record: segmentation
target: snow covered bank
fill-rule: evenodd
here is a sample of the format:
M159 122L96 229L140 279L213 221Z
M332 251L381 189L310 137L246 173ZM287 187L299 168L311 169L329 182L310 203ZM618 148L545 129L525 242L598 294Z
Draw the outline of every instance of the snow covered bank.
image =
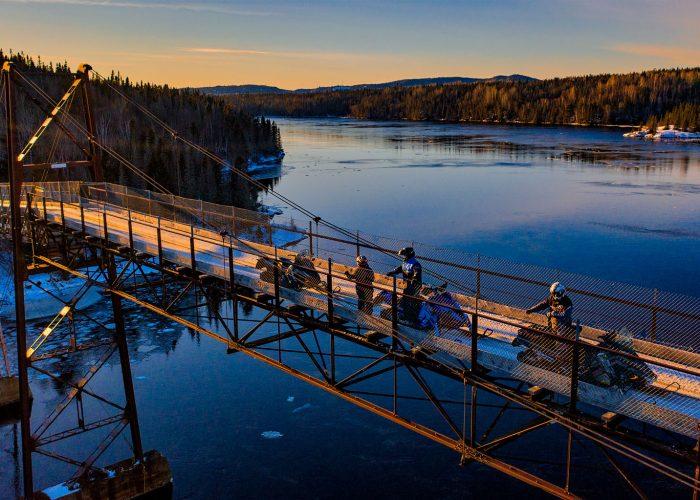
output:
M669 126L669 128L659 127L655 133L646 128L630 132L624 134L624 137L649 140L688 141L700 141L700 132L693 132L678 130L673 126Z

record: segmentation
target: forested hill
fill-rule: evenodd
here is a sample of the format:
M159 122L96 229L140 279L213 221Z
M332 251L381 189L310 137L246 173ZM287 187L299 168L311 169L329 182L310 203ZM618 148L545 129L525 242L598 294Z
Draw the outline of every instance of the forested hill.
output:
M101 141L113 148L173 192L187 196L251 207L255 204L258 195L243 182L237 182L217 165L173 138L98 80L93 80L91 88L97 133ZM276 125L269 120L255 117L220 100L193 90L182 90L146 83L134 83L116 74L110 74L110 83L147 108L185 136L215 152L237 166L243 167L261 157L277 156L281 153L280 135ZM20 54L11 57L19 71L37 84L55 100L59 99L73 80L74 76L67 64L47 64ZM85 159L81 152L65 138L53 143L58 129L54 124L36 145L26 163ZM22 145L31 136L43 119L40 110L27 98L24 90L16 89L17 122ZM144 182L107 155L102 154L106 180L144 188ZM7 176L5 137L4 131L0 139L0 159L3 179ZM82 121L82 101L76 96L69 113ZM4 108L0 106L1 119L4 127ZM84 135L74 131L76 136L84 139ZM8 56L0 52L0 61Z
M286 116L346 116L364 119L393 120L408 120L512 122L544 124L638 125L672 123L679 127L700 130L700 68L656 70L626 74L611 74L530 81L502 81L461 84L430 85L407 88L398 87L303 94L256 94L229 96L224 98L239 109L255 114Z

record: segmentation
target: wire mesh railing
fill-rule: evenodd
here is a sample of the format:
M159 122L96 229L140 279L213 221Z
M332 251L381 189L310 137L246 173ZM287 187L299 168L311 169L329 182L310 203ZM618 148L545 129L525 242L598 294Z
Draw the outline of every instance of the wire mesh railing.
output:
M377 331L410 347L419 347L453 367L477 364L487 369L505 371L514 377L571 397L691 436L696 436L700 413L700 356L697 352L700 334L700 299L534 266L529 266L445 248L357 233L355 241L312 220L306 224L254 212L104 183L47 183L33 186L33 209L38 216L84 228L87 211L91 230L134 245L134 249L229 280L231 264L238 279L272 294L281 292L286 301L307 306L330 318L337 316L365 330ZM551 281L565 282L573 301L573 324L553 328L545 315L525 313L527 308L547 295ZM403 245L412 245L425 270L424 286L416 292L408 292L402 279L394 280L385 273L396 265L395 250ZM348 275L358 254L364 254L374 271L370 306L358 304L358 284ZM233 264L227 262L229 246L235 247ZM0 195L5 205L6 186L0 186Z

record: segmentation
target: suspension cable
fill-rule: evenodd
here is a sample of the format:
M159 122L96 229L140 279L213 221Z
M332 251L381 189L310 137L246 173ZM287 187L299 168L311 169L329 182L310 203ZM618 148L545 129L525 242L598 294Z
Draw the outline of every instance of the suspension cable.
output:
M360 236L355 232L348 230L321 217L315 213L276 191L271 187L267 187L249 174L239 169L208 149L184 137L175 129L156 115L146 107L137 102L116 87L98 72L93 69L93 74L107 86L121 97L171 134L175 140L179 140L201 153L219 165L231 168L245 180L260 189L270 193L279 200L289 205L309 218L330 228L348 237L353 238L362 243L367 247L398 260L398 256L392 252L388 252L369 240ZM439 279L447 282L459 289L473 293L472 289L457 281L426 268L425 273Z

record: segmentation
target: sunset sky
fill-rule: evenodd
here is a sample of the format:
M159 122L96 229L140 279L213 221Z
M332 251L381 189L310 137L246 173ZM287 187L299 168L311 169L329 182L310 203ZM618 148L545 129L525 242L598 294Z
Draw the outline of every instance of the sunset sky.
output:
M0 47L40 55L44 60L67 61L74 67L81 62L89 62L101 73L117 70L133 79L182 86L256 83L292 88L375 82L427 76L466 76L479 77L519 73L541 78L603 72L624 72L650 68L700 65L700 0L613 0L385 1L381 0L313 1L282 0L251 2L234 1L100 0L0 0Z

